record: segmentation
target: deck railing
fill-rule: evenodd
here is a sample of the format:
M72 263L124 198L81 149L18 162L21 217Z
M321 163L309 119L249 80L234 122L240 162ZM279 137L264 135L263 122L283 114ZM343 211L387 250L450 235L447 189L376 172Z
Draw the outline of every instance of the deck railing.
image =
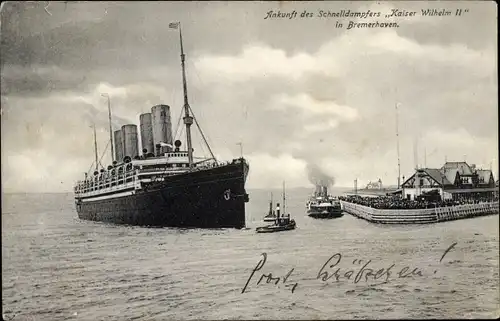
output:
M100 173L92 178L84 181L79 181L74 188L74 194L79 195L100 191L104 189L108 189L111 191L122 188L128 183L137 181L140 174L146 174L161 173L157 175L163 176L180 174L190 171L184 167L176 167L168 168L168 170L155 168L143 168L145 169L132 168L130 163L126 166L112 169L118 173L112 176L109 172ZM199 165L193 168L193 171L201 171L226 166L232 163L231 162L220 162L216 163ZM238 163L242 159L234 159L233 163ZM130 169L126 170L127 166Z
M118 190L121 186L134 181L137 173L137 171L133 169L124 172L120 172L114 175L104 174L100 179L97 175L95 178L84 181L80 181L77 185L74 190L75 194L79 195L93 192L102 190L108 188L116 187Z
M470 204L422 209L377 209L366 206L345 201L341 201L344 211L356 216L375 223L397 224L426 223L433 223L491 214L499 214L499 202L486 202L474 204Z

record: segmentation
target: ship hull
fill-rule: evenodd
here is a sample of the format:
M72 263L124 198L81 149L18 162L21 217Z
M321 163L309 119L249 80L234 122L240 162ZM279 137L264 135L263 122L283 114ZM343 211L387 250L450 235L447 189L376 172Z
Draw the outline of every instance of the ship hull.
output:
M78 217L84 220L99 221L117 224L160 227L213 228L245 228L245 203L249 200L244 188L248 167L243 163L236 163L219 167L171 176L166 178L164 182L145 185L139 190L124 191L119 193L90 198L76 198L76 204Z
M342 209L340 208L338 209L331 209L327 211L312 210L308 210L307 213L308 216L314 218L322 219L337 218L343 216Z

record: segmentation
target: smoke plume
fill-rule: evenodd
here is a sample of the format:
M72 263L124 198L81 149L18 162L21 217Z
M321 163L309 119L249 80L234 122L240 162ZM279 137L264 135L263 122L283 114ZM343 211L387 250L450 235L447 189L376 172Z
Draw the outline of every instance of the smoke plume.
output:
M334 177L328 175L321 170L317 165L308 163L307 166L308 178L311 183L315 185L330 187L334 185L335 181Z

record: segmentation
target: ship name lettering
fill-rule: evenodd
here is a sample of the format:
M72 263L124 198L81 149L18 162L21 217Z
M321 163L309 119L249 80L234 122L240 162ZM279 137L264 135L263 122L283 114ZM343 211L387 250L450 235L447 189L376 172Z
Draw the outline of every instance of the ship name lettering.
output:
M410 11L395 9L391 9L392 13L388 15L388 18L393 17L412 17L416 15L416 12L414 11Z

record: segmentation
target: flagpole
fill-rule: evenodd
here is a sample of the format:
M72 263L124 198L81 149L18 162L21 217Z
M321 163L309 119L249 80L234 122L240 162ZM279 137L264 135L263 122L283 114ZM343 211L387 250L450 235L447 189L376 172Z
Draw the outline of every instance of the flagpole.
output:
M243 151L242 142L240 142L236 144L240 146L240 154L242 159L243 157Z

